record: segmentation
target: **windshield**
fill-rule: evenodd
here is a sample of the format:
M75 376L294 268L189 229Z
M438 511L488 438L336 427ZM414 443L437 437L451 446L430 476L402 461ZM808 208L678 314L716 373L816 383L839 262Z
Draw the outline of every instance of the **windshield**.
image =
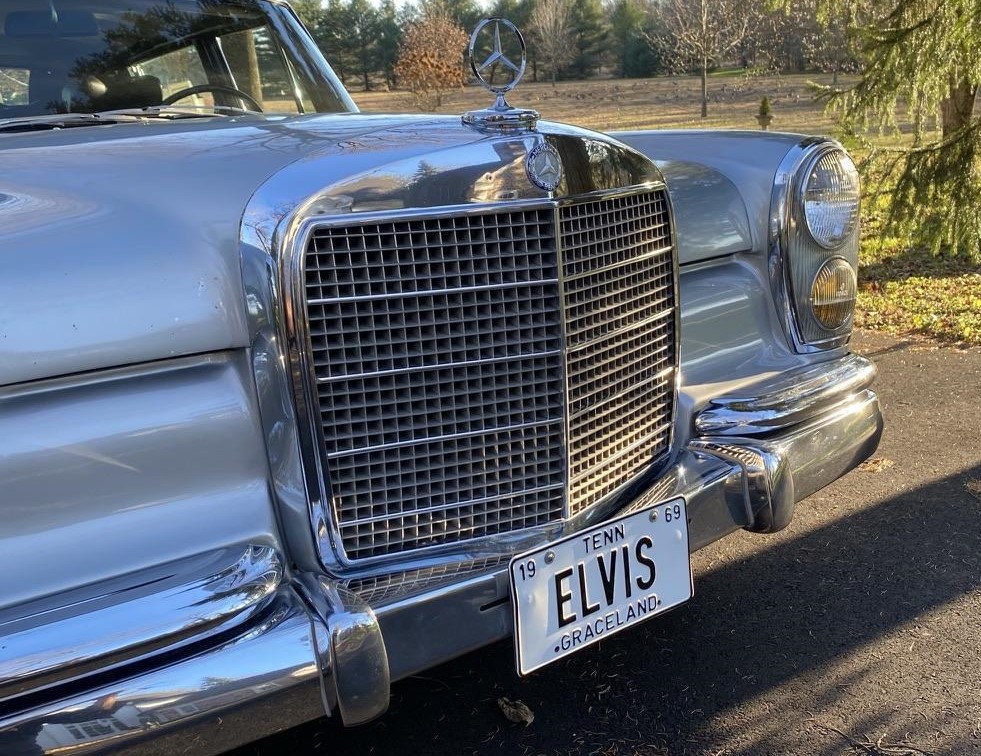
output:
M353 104L290 11L279 4L259 0L4 0L0 9L0 119L71 113L88 113L166 105L212 112L262 111L275 113L334 112L354 109Z

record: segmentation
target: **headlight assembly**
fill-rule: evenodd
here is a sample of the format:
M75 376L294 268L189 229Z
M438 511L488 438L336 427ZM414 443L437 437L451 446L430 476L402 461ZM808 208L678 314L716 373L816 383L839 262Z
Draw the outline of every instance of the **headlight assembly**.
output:
M771 266L775 295L783 302L786 330L793 346L797 352L812 352L840 347L850 339L857 289L860 194L859 177L853 161L839 145L829 140L807 140L790 151L778 170L771 202Z

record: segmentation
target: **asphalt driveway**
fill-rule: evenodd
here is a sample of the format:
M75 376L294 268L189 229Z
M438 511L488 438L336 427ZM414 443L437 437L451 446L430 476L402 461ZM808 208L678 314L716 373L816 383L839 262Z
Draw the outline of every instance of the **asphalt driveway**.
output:
M981 349L965 352L907 343L863 332L852 346L876 360L887 429L875 459L802 503L790 528L771 537L739 533L693 555L695 597L689 605L587 649L522 681L515 676L509 640L394 685L390 712L372 725L343 731L325 719L240 750L239 756L310 753L344 756L371 754L518 754L523 755L664 754L981 754ZM535 715L531 725L509 723L498 708L499 697L522 700Z

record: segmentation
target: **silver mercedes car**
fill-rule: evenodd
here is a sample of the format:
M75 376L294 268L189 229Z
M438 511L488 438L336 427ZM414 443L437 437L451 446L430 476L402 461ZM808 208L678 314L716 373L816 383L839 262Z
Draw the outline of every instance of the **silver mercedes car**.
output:
M353 726L384 713L393 681L507 636L514 636L515 674L524 675L692 599L690 553L738 529L768 534L788 525L796 504L872 454L883 430L871 362L848 351L856 289L860 190L853 162L834 140L768 132L711 131L598 133L546 121L518 106L524 46L510 22L488 18L470 39L470 66L489 90L486 109L458 115L361 115L288 5L278 0L7 0L0 13L0 754L212 752L323 715Z

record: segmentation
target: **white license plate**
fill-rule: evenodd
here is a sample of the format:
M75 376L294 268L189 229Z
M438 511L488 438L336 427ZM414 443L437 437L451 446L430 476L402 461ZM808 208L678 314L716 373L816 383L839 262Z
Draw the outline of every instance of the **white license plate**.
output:
M685 501L678 498L599 525L513 558L509 565L515 624L515 644L518 674L525 675L582 648L687 601L693 595Z

